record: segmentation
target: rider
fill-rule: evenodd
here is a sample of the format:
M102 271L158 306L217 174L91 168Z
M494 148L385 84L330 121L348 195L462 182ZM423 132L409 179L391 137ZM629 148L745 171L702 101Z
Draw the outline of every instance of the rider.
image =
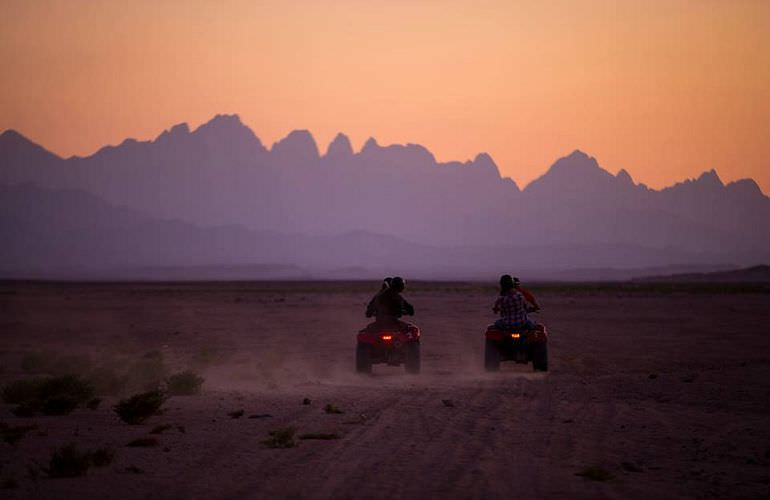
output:
M540 307L536 299L532 293L528 290L521 286L521 283L518 277L513 277L514 288L521 293L524 297L527 303L528 308L528 312L535 312L540 310Z
M385 277L383 281L381 288L370 301L367 306L365 314L367 318L375 316L376 318L378 311L378 300L380 296L384 291L390 287L391 282L393 278L389 277Z
M405 329L409 324L398 319L403 315L414 315L414 307L404 299L401 295L405 288L405 280L397 276L392 279L389 287L381 291L376 298L376 322L394 322Z
M499 329L505 330L518 329L534 329L536 324L527 318L527 306L525 297L515 286L514 280L511 276L506 274L500 277L500 295L497 299L493 307L493 312L500 314L500 318L495 322L495 326Z

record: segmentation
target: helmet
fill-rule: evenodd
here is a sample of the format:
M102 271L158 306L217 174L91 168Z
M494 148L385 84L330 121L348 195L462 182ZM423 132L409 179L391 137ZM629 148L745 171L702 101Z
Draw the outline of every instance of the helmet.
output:
M510 289L514 287L514 280L510 275L506 274L500 277L499 283L501 288L505 290Z
M405 281L402 277L396 276L391 281L390 286L394 291L399 292L403 291L405 288Z

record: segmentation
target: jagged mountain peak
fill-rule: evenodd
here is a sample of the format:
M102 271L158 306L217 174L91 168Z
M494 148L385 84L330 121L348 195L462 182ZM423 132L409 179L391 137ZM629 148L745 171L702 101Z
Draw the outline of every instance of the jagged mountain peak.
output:
M524 191L546 193L571 192L575 193L580 192L594 191L598 186L617 181L614 176L599 166L595 158L588 155L579 150L575 150L567 156L558 159L548 170L545 174L531 182Z
M240 132L247 129L253 136L253 132L247 126L243 124L238 114L217 114L207 122L199 126L195 131L196 134L205 133L212 131L223 132Z
M349 138L344 133L338 133L328 147L325 157L331 159L337 160L352 157L353 155L353 149Z
M227 145L227 147L236 147L236 145L241 145L245 147L254 147L260 152L264 152L265 148L260 140L249 127L242 123L238 114L218 114L207 122L199 126L193 133L194 136L203 138L207 142Z
M578 149L576 149L570 154L557 160L548 171L567 169L574 170L600 170L606 173L598 164L597 160Z
M725 186L727 190L738 194L742 196L749 197L764 196L760 188L753 179L741 179L729 183Z
M18 158L22 156L33 155L54 159L59 157L38 144L32 141L14 129L7 129L0 134L0 159L13 157Z
M371 150L379 148L379 145L374 137L369 137L365 143L364 144L360 152L364 153Z
M724 187L724 185L720 178L715 169L712 168L708 171L702 173L694 182L698 183L702 185L707 185L715 187Z
M317 160L320 156L316 141L310 132L306 129L292 130L285 138L274 143L270 151L274 155L281 159L294 162L309 161Z
M480 169L494 173L495 176L499 178L500 176L499 168L498 167L490 155L485 152L477 154L472 163L473 166Z
M27 138L17 131L13 129L5 129L0 136L0 140L5 141L17 141L22 140L30 142Z
M624 184L629 185L634 185L634 181L630 175L625 169L622 169L617 173L616 178Z
M189 126L186 122L182 122L173 126L169 129L165 130L156 138L154 142L162 143L163 142L173 141L177 139L186 137L190 134L190 130Z

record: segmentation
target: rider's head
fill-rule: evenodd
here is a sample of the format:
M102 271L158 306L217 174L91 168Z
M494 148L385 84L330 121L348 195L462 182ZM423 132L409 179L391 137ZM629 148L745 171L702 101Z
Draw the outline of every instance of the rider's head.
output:
M402 278L397 276L392 279L390 286L394 291L398 293L402 292L405 288L405 280Z
M502 275L499 281L501 295L509 291L514 288L514 280L510 275L506 274Z
M513 277L513 287L517 289L519 289L521 285L520 281L518 277Z

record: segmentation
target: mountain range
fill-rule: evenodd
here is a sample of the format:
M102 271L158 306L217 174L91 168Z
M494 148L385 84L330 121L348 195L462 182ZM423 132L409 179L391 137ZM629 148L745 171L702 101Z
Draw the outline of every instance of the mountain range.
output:
M577 150L555 162L545 174L522 189L511 179L502 177L491 156L482 152L471 161L439 163L427 149L417 144L380 146L373 137L356 153L347 137L339 133L322 155L310 132L297 130L268 148L236 115L219 115L192 131L185 123L170 128L151 141L124 140L119 146L107 146L88 157L61 158L10 129L0 135L0 233L6 243L0 251L0 271L33 270L43 274L65 269L134 269L158 266L196 266L273 264L302 273L335 270L383 272L401 268L419 274L490 274L502 268L549 270L683 266L750 265L770 260L770 200L750 178L725 185L714 170L658 191L636 183L624 169L614 176L586 154Z

